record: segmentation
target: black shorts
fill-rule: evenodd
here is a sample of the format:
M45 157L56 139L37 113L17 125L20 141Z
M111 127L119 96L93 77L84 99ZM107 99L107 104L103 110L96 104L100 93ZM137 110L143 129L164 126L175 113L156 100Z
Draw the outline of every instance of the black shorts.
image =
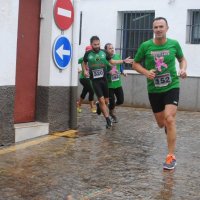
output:
M108 98L109 96L109 92L107 80L106 78L100 78L98 79L93 79L92 82L93 89L98 99L99 98L104 97L104 98Z
M179 88L176 88L172 89L166 92L160 93L150 93L148 94L150 103L152 108L153 112L156 113L163 111L165 109L165 105L170 104L172 104L178 106L179 98Z

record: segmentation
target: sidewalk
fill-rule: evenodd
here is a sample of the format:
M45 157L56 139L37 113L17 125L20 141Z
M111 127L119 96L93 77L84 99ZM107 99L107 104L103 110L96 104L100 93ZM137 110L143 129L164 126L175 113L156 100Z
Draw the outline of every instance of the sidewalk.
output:
M163 171L162 164L166 155L166 142L164 130L157 128L151 110L139 109L128 107L118 107L117 112L119 119L119 123L114 124L113 128L109 130L105 128L105 121L103 117L90 113L89 105L84 105L82 113L78 114L78 132L71 131L64 133L59 133L53 136L46 136L5 148L0 148L0 200L163 200L200 200L200 141L199 137L200 133L200 113L196 112L183 112L179 111L177 115L177 149L176 153L177 161L177 168L173 171Z

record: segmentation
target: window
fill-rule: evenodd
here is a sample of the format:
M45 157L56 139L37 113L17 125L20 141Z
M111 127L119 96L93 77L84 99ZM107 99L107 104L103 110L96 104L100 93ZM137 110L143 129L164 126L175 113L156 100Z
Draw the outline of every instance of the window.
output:
M188 15L187 32L187 40L186 42L190 44L200 44L200 9L196 10L188 10Z
M125 58L129 56L133 57L135 54L140 44L145 41L153 37L152 23L155 16L155 12L153 11L132 11L130 12L119 12L118 19L118 24L117 35L116 52L123 56L121 58ZM128 69L130 68L130 65L126 65L125 68Z

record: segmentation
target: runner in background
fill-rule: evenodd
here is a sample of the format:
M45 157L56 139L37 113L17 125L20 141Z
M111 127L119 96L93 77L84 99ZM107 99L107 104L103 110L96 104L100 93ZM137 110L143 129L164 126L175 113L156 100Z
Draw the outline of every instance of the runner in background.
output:
M81 58L78 60L78 64L81 64L81 69L79 73L80 73L79 80L82 86L83 86L79 101L77 103L77 112L80 113L82 112L82 108L81 107L84 100L88 92L89 96L88 94L88 99L90 106L91 111L92 113L96 113L96 107L94 103L94 93L89 76L85 76L84 74L84 70L82 68L83 58ZM86 52L92 49L92 47L91 46L87 46L85 49ZM86 69L89 70L89 68Z
M121 64L117 64L114 66L108 66L107 68L107 72L108 70L107 76L109 91L109 113L112 118L112 122L117 123L118 121L118 119L115 113L115 106L117 106L123 104L124 100L124 95L122 86L121 75L122 74L125 76L127 76L127 74L125 74L123 68ZM115 54L113 46L111 43L107 43L104 48L106 52L110 55L113 60L121 60L121 56L119 54Z
M106 120L106 126L107 128L111 128L112 124L107 107L109 100L109 93L107 79L107 70L108 60L111 65L113 65L125 63L132 63L134 59L127 58L124 60L113 60L105 50L100 49L100 40L98 36L92 36L90 40L90 43L93 49L85 53L83 60L83 67L85 75L87 76L88 74L87 66L89 66L89 72L90 78L92 82L93 89L98 99L100 108Z

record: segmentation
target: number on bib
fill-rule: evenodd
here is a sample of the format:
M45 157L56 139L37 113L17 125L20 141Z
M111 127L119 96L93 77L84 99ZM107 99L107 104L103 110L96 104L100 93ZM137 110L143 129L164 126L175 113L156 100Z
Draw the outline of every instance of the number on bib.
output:
M154 78L154 81L155 87L162 87L167 86L170 82L171 84L171 77L169 73L166 74L158 75Z
M104 70L102 69L94 69L96 70L92 70L94 80L95 79L104 77Z
M119 73L111 75L111 79L114 83L114 81L119 81L120 77L120 74Z

